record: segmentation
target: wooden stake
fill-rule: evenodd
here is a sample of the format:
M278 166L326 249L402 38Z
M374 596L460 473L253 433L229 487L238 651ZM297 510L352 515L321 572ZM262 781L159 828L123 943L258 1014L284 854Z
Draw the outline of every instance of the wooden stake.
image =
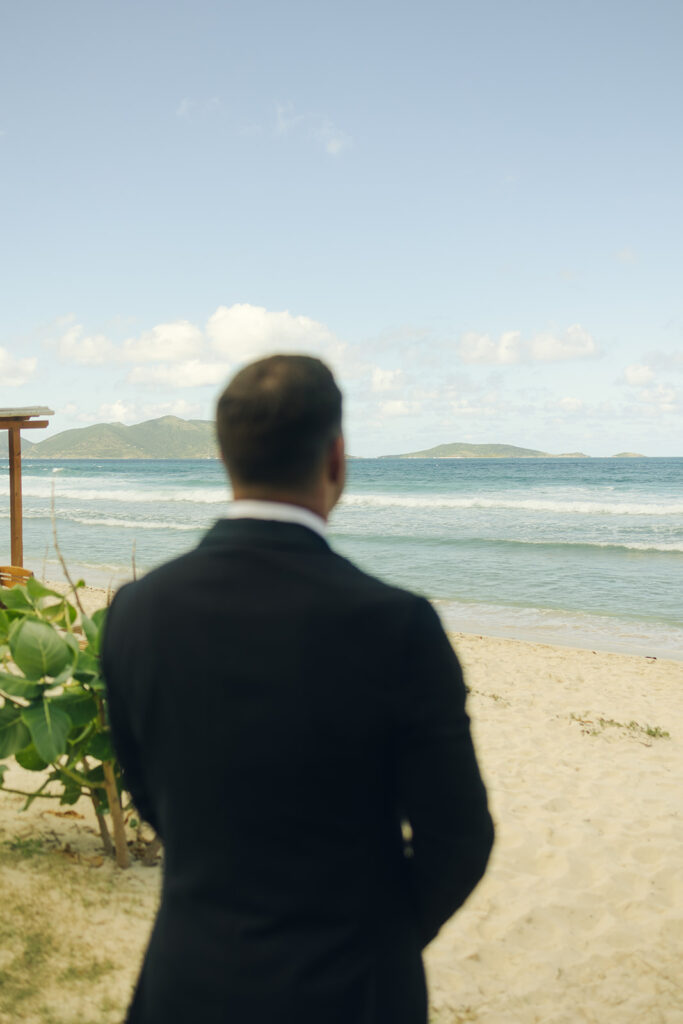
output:
M21 437L19 425L8 428L9 456L10 494L11 544L11 562L13 566L23 567L22 495L21 472Z

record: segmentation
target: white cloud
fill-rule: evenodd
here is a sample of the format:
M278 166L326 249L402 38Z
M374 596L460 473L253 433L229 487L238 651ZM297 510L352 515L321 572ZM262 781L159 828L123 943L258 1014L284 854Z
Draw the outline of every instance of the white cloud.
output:
M630 385L635 387L644 385L650 382L654 377L654 372L649 366L641 364L634 364L628 366L625 370L624 375L626 382Z
M128 375L127 382L135 384L157 385L173 388L187 388L219 385L226 380L230 368L227 364L214 362L206 362L199 359L193 359L183 362L150 366L138 366L133 368Z
M204 116L213 114L221 109L221 99L217 96L212 96L207 98L196 100L189 97L184 97L180 102L175 112L178 117L186 120L198 116Z
M627 246L616 252L616 257L619 262L626 265L637 263L637 254L631 247Z
M313 113L295 113L293 103L276 104L276 117L274 133L276 137L284 138L296 133L300 133L310 140L314 140L320 143L328 154L335 157L352 145L352 140L349 135L334 125L330 119Z
M556 361L587 357L596 354L596 347L592 336L579 325L579 323L571 326L561 335L546 333L537 334L530 340L529 351L532 358L541 361Z
M576 412L584 408L584 401L575 397L567 396L559 400L558 404L560 408L566 412Z
M75 323L60 339L57 346L58 355L62 361L82 365L96 366L105 364L116 358L116 347L103 335L83 336L83 326Z
M660 384L650 389L643 389L637 396L638 402L654 411L662 413L676 412L680 405L677 389Z
M159 324L139 336L126 339L121 346L117 346L103 334L85 336L83 326L76 323L64 333L57 343L57 352L62 361L80 365L99 366L114 362L172 362L184 360L200 355L206 343L201 330L187 321Z
M466 363L509 364L532 361L543 362L560 361L581 358L591 357L597 354L597 348L591 335L577 323L561 333L539 332L526 341L519 331L503 332L497 341L487 334L467 332L460 339L459 351L461 359Z
M293 315L287 311L270 311L265 308L245 303L219 307L208 319L205 334L200 328L186 320L159 324L117 345L103 335L86 336L81 324L73 324L53 346L63 361L89 366L129 363L133 365L127 376L128 383L183 388L221 384L232 368L254 359L278 352L299 352L317 355L329 363L337 374L354 378L371 373L371 367L354 357L353 352L323 324L309 317Z
M482 363L509 364L518 362L520 357L520 345L521 335L519 331L512 331L502 333L497 342L491 339L490 335L473 332L468 332L463 335L460 342L460 355L463 361L469 363Z
M326 152L332 156L337 156L352 145L352 141L350 136L335 127L331 121L324 119L320 131L320 137Z
M504 403L495 392L488 392L475 399L468 397L453 398L449 403L449 411L451 416L466 417L469 421L474 422L479 418L492 418L499 417L506 412Z
M37 359L33 357L17 358L13 356L2 347L0 347L0 380L3 386L10 387L20 386L26 383L34 374L37 364Z
M204 346L204 337L199 329L187 321L179 321L172 323L159 324L135 338L128 339L124 342L121 355L126 361L137 362L172 362L186 360L200 355Z
M387 400L380 403L380 413L384 416L395 416L416 415L420 413L421 409L421 403L416 401L400 400Z
M295 316L287 311L269 311L264 308L246 304L235 304L230 307L220 306L207 322L206 333L211 340L214 351L235 365L278 352L300 352L324 354L329 358L341 356L344 347L325 325L305 316Z
M145 403L140 405L119 400L110 405L104 404L100 406L96 417L97 421L108 420L122 421L129 424L170 415L188 419L201 417L203 411L206 418L210 418L200 403L190 402L184 399L179 400L154 403Z
M187 419L211 419L214 411L196 402L189 402L183 398L174 401L148 404L142 405L141 414L146 419L151 419L169 415Z
M391 391L400 386L403 378L403 372L400 370L386 370L375 366L372 372L372 391L376 393Z
M295 129L305 121L305 116L301 114L295 114L292 103L286 104L276 104L276 123L275 134L279 136L287 136Z
M136 407L121 400L118 400L111 404L104 404L100 405L96 418L96 422L135 422L137 414Z

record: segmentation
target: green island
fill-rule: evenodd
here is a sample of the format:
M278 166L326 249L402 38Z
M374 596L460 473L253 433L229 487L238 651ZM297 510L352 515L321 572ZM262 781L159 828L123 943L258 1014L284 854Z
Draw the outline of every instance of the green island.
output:
M65 430L36 443L22 436L22 456L32 459L219 459L213 421L204 420L187 420L169 415L128 426L119 422L94 424L90 426ZM407 459L522 458L591 458L583 452L549 453L545 451L504 444L474 444L457 442L438 445L428 449L378 457ZM613 457L624 458L642 458L646 456L630 452L622 452Z

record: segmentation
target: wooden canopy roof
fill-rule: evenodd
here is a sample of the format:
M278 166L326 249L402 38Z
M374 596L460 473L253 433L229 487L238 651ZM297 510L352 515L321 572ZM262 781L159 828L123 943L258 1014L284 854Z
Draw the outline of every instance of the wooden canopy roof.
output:
M54 415L54 411L44 406L29 407L0 408L0 430L8 430L8 444L10 487L11 560L12 565L19 567L23 565L23 536L21 470L21 443L20 432L24 429L46 428L49 422L44 418L35 418Z

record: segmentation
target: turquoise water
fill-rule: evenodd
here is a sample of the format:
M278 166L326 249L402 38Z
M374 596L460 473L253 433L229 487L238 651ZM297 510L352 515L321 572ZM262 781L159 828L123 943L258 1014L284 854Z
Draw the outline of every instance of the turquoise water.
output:
M683 459L421 460L353 460L349 463L347 491L331 522L332 546L369 571L433 598L450 629L683 659ZM59 544L69 564L92 585L105 586L130 576L133 551L140 572L193 546L230 498L220 463L211 461L23 461L25 563L46 576L60 576L54 554L49 506L54 486ZM8 560L9 537L7 464L0 478L0 518L7 520L2 559Z

